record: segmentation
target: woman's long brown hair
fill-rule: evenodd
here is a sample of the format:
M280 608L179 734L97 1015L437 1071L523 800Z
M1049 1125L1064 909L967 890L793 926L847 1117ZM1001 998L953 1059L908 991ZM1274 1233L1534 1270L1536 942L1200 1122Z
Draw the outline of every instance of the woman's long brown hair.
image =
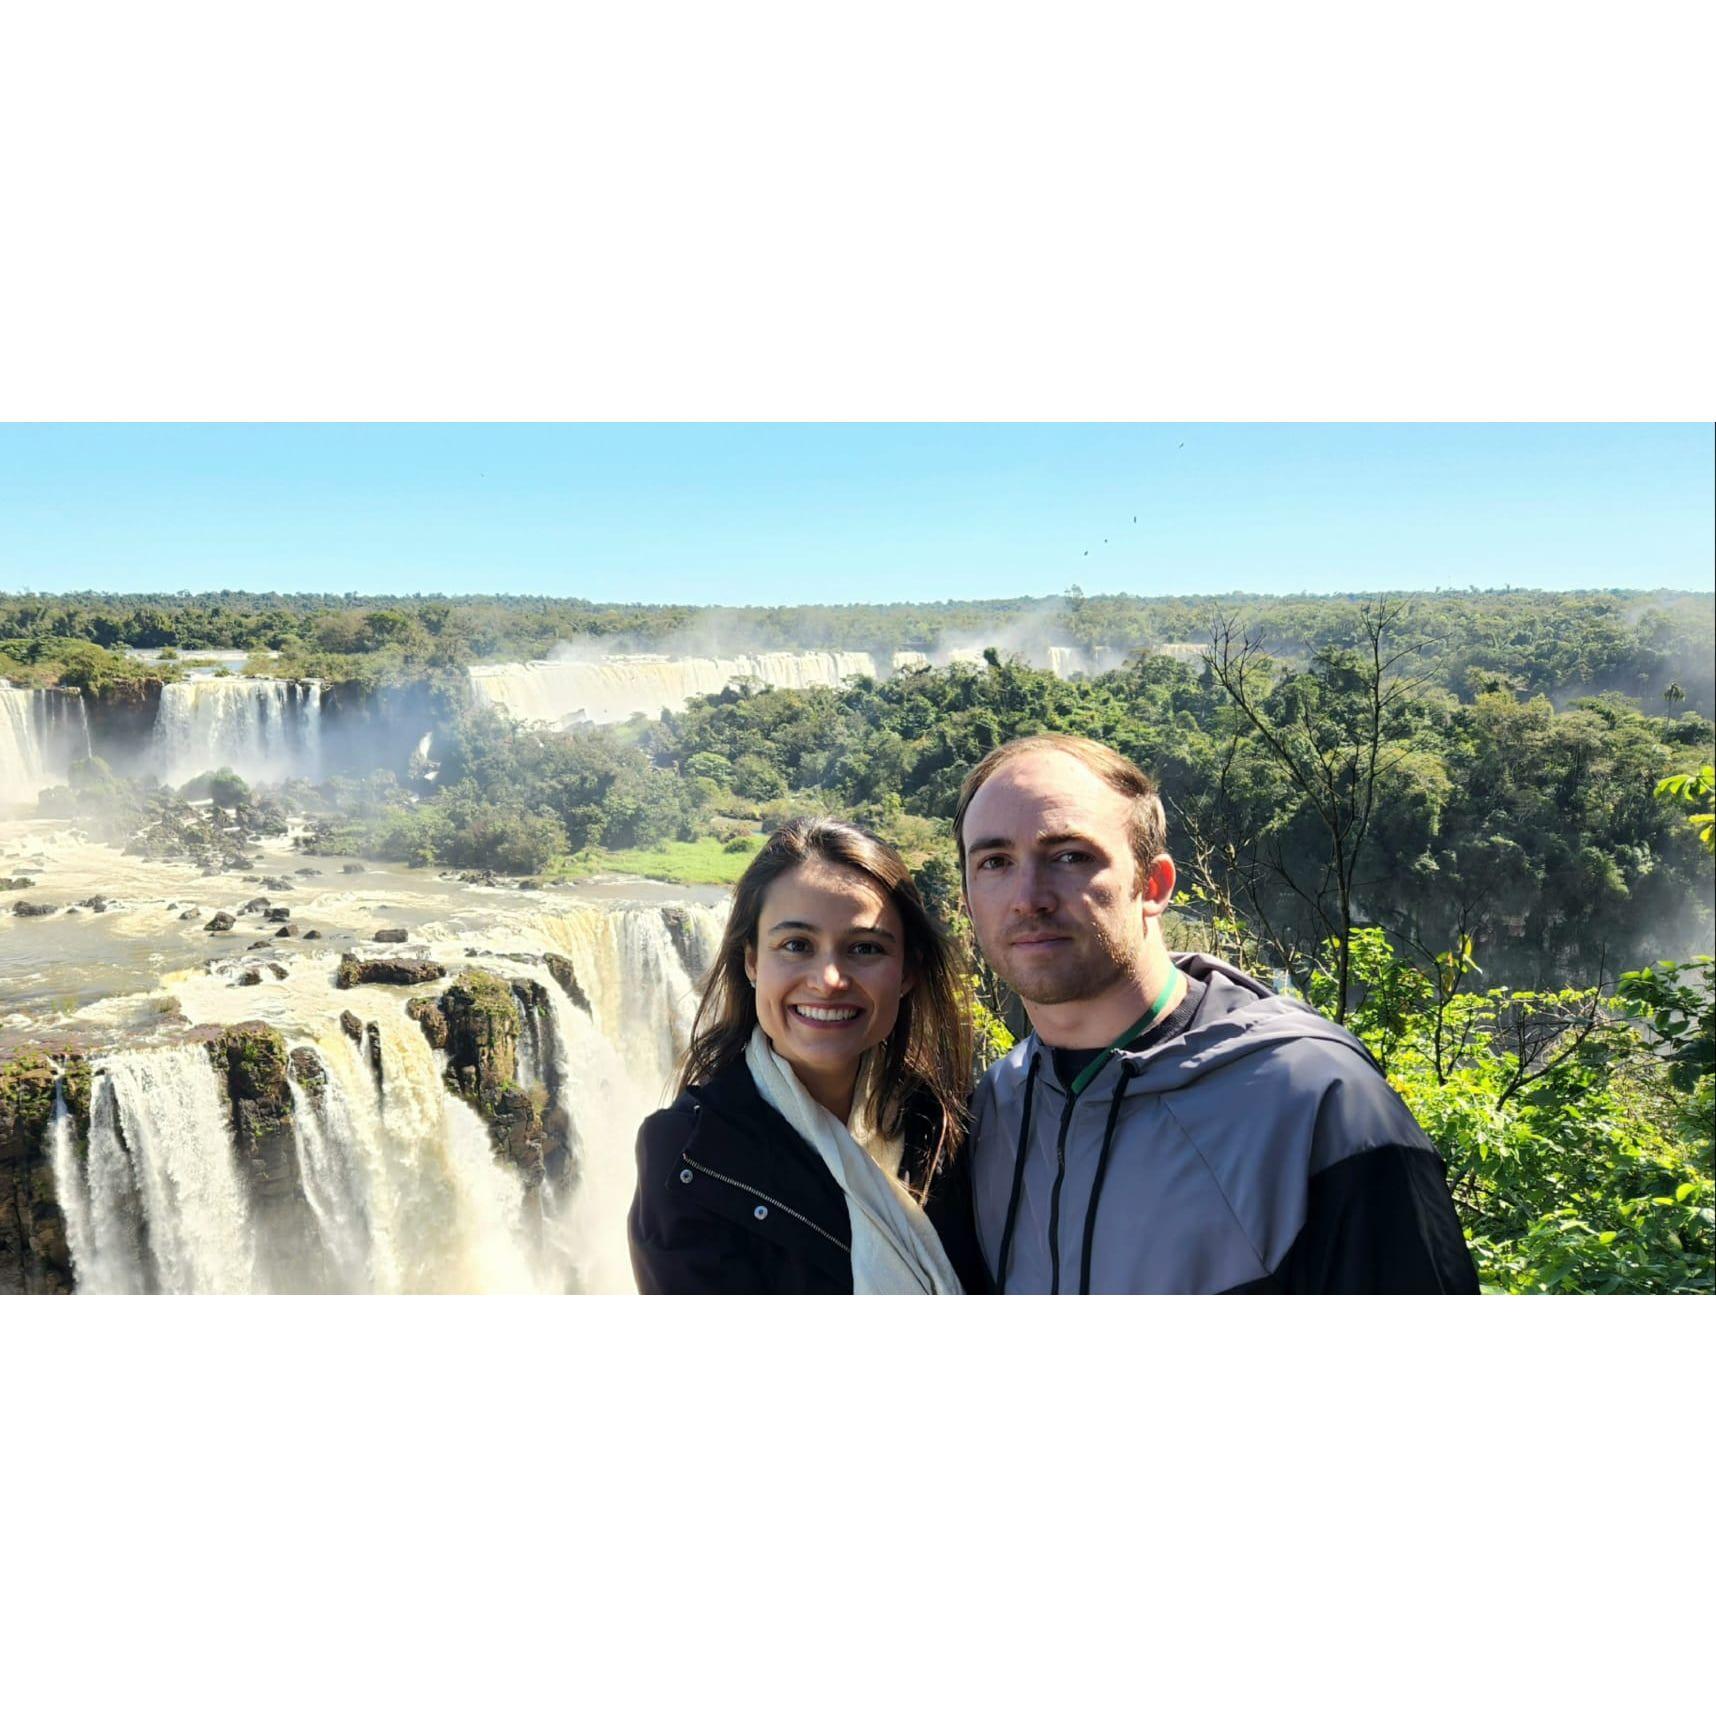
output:
M868 1083L866 1123L884 1136L901 1136L913 1098L926 1099L940 1112L939 1138L930 1153L930 1163L949 1158L962 1140L973 1056L966 988L957 949L928 912L902 859L890 845L857 826L827 818L796 818L777 829L749 865L737 885L721 946L709 973L678 1074L678 1092L710 1080L744 1054L758 1019L754 991L745 971L746 951L755 952L763 900L773 881L815 858L858 872L892 903L902 920L905 970L916 981L901 998L898 1017L881 1049L882 1065Z

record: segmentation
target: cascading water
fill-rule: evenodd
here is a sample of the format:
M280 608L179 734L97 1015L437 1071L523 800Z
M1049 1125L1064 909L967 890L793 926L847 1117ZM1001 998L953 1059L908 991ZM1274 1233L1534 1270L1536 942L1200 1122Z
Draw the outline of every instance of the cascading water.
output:
M251 783L275 784L293 777L321 779L321 688L318 682L229 677L179 682L163 686L152 740L151 767L168 785L180 786L198 774L224 766Z
M87 715L81 695L56 689L26 689L0 684L0 804L33 804L42 788L64 781L69 764L90 755Z
M74 1159L55 1166L79 1291L249 1292L255 1284L255 1260L248 1200L235 1161L221 1092L206 1048L194 1044L119 1053L99 1063L92 1102L89 1154L81 1176Z
M638 1122L665 1101L696 1002L696 983L718 947L722 912L698 905L580 904L507 907L485 925L486 949L469 969L502 973L520 1009L517 1078L540 1118L545 1176L499 1150L482 1116L447 1083L447 1051L432 1046L401 989L366 984L347 998L363 1023L355 1042L335 1011L334 956L293 954L287 977L235 987L230 959L175 976L171 989L185 1022L221 1031L249 1020L277 1031L288 1056L276 1111L252 1090L240 1117L229 1050L198 1042L113 1052L95 1062L86 1149L60 1091L46 1138L78 1292L628 1292L632 1286L625 1239ZM427 946L452 969L469 949L431 929Z
M796 689L839 685L847 676L877 674L875 659L866 652L832 651L782 652L715 657L618 656L596 661L554 660L471 668L471 685L477 700L520 720L557 724L577 715L599 723L619 722L640 711L653 717L665 709L678 710L691 696L716 694L737 678L753 678L771 686Z

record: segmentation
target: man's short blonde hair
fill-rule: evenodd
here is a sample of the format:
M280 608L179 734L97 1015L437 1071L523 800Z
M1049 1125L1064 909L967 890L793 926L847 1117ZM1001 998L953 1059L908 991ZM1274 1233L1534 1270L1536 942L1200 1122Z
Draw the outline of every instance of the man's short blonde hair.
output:
M1081 763L1106 784L1132 801L1128 833L1138 872L1137 885L1141 891L1150 868L1166 849L1166 818L1161 799L1152 780L1139 766L1106 744L1084 737L1053 732L1018 737L992 750L973 767L962 782L953 820L962 880L966 873L965 819L977 791L1001 767L1023 755L1044 751L1060 752Z

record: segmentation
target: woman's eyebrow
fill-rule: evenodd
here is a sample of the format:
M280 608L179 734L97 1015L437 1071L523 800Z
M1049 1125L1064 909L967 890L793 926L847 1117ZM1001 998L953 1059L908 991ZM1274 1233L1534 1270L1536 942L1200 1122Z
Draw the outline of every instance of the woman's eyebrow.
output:
M784 930L798 930L821 934L821 926L801 920L783 920L773 925L766 933L772 935ZM898 939L892 931L881 925L874 926L860 926L846 933L850 933L884 937L890 940Z

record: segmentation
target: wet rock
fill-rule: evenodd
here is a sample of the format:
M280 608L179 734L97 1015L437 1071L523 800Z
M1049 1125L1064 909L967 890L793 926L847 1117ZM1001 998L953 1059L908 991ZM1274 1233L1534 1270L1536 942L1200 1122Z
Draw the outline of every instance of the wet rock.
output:
M384 928L376 931L368 938L378 943L398 944L409 940L409 932L403 927L397 928Z
M365 982L407 986L438 980L446 975L444 967L432 961L395 958L363 958L349 953L343 955L336 976L336 987L343 990Z
M78 905L95 913L105 913L109 908L109 901L104 895L96 894L79 901Z
M449 1087L471 1104L487 1123L494 1153L520 1170L529 1185L543 1179L544 1132L530 1097L518 1084L518 1050L525 1019L511 984L481 970L464 972L447 987L437 1004L446 1028L447 1080ZM540 986L533 983L528 987L541 995ZM420 1017L427 1034L431 1023Z
M249 943L246 952L252 952L269 949L271 943L271 938L266 938Z
M182 922L196 921L200 916L200 911L195 908L189 908L178 913L178 920Z
M236 920L231 913L223 912L217 912L208 921L205 927L211 932L223 932L235 928Z
M263 886L274 891L293 891L296 885L287 878L279 876L264 876L261 881Z
M288 1063L285 1042L278 1030L256 1021L225 1028L209 1047L217 1072L224 1079L232 1110L235 1156L249 1188L251 1205L258 1226L259 1256L294 1259L294 1271L308 1271L306 1276L295 1275L290 1285L316 1286L315 1267L321 1256L313 1215L304 1194L293 1131L291 1095L286 1076Z
M704 975L701 956L697 947L688 912L684 907L669 905L661 907L661 915L670 938L685 970L694 980L700 982Z
M268 907L263 913L265 921L277 923L283 923L289 920L291 915L291 908L283 906Z
M261 972L253 967L247 967L238 974L234 981L232 986L252 986L259 985L262 980Z
M47 1133L53 1112L56 1069L45 1054L28 1049L0 1063L0 1294L66 1294L74 1288L63 1214L58 1201ZM76 1148L87 1147L89 1088L88 1065L79 1057L64 1062L67 1104L74 1121Z
M288 923L281 925L274 933L275 939L299 936L300 932L296 925Z
M267 967L268 971L278 980L284 981L288 975L287 967L276 961L270 961Z
M339 1023L343 1032L355 1043L361 1043L363 1034L362 1022L355 1013L348 1009L342 1011L339 1017Z
M447 1047L449 1032L448 1022L437 999L432 997L417 997L408 1002L407 1014L419 1024L432 1048L442 1050Z
M246 902L241 908L241 912L246 914L264 911L269 908L271 902L267 896L258 896Z
M294 872L295 875L302 877L319 878L322 874L320 870L307 867L301 867Z
M0 877L0 891L17 890L27 889L35 885L31 877L23 875L17 875L9 877Z
M365 866L359 863L347 863L341 865L341 874L355 875L365 873Z
M570 960L559 954L550 952L545 956L545 963L557 984L572 1002L588 1015L592 1015L591 1005L577 978L574 968Z
M308 941L321 939L321 932L313 928L304 932L303 939Z
M27 918L40 918L52 915L56 909L54 906L42 903L19 900L13 903L12 911L15 916Z
M315 1051L307 1047L298 1047L289 1052L288 1065L291 1076L310 1093L319 1094L326 1086L327 1072L323 1063Z

